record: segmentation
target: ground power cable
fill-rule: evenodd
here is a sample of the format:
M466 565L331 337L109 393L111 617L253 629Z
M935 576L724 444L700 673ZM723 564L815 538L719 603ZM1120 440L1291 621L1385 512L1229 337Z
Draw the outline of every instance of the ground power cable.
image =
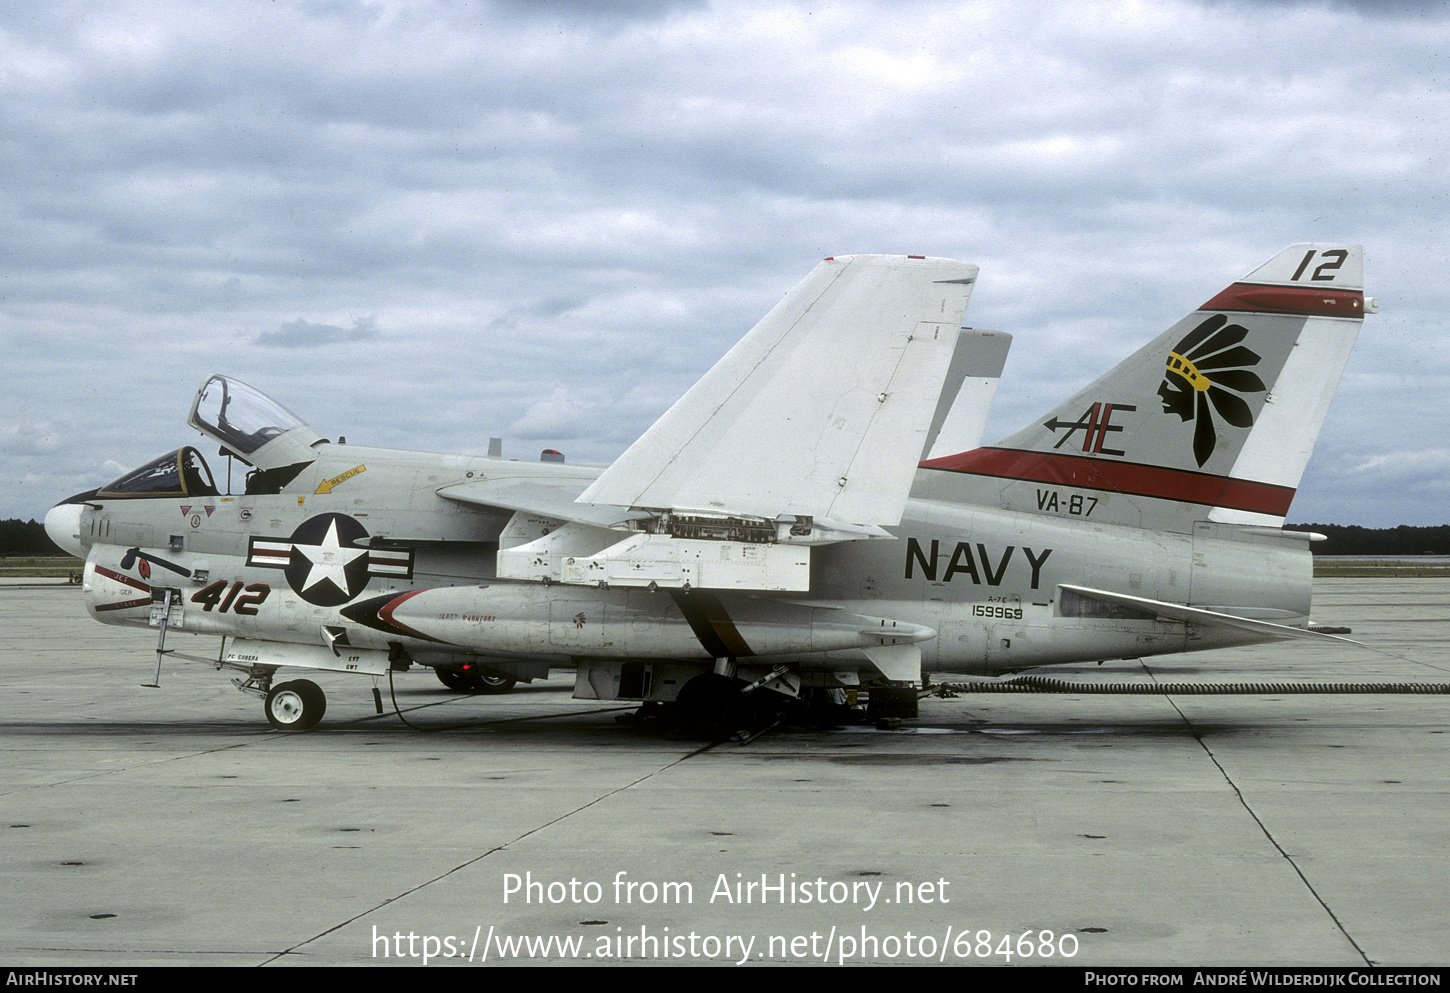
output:
M998 681L935 684L939 688L958 693L1070 693L1116 695L1221 695L1304 694L1405 694L1438 695L1450 694L1450 683L1358 682L1235 682L1223 683L1201 682L1146 683L1130 682L1096 683L1037 675L1026 675Z
M475 721L434 727L418 725L408 720L396 698L395 685L391 668L388 674L390 696L394 709L394 713L405 726L421 733L434 733L448 731L465 730L494 725L528 722L601 713L610 713L629 708L609 707L581 711L573 710L561 713ZM437 701L423 706L439 706L451 701Z

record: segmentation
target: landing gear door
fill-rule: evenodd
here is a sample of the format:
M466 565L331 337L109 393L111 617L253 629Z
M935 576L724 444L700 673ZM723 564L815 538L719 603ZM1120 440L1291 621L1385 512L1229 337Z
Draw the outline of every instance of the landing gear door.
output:
M180 589L160 587L152 587L150 611L148 623L151 627L160 627L183 628L184 604Z

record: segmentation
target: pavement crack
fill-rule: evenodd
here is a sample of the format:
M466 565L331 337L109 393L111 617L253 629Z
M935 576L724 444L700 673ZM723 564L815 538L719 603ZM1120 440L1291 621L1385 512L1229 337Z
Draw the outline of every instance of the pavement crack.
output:
M621 786L603 793L593 799L523 832L514 838L460 863L433 877L408 888L342 921L271 956L260 964L267 965L304 948L308 945L353 923L397 901L419 892L521 841L593 807L717 746L720 742L713 742L695 749Z
M1264 836L1299 878L1311 896L1322 908L1331 921L1367 967L1375 967L1373 963L1348 931L1334 911L1322 897L1291 855L1286 851L1251 805L1222 763L1218 759L1193 723L1171 697L1163 697L1177 713L1192 736L1208 757L1233 792L1239 803L1252 819ZM1145 664L1143 668L1154 682L1158 681L1155 673Z

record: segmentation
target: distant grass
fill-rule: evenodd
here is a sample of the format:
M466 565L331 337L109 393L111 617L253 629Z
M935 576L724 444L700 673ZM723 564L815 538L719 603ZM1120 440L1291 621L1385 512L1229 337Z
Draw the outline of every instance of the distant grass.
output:
M1315 578L1340 577L1385 578L1450 578L1450 564L1429 562L1422 564L1404 560L1332 561L1316 558L1314 562L1314 574Z
M62 555L60 556L17 556L0 558L0 578L10 577L65 578L83 573L84 561L72 556Z

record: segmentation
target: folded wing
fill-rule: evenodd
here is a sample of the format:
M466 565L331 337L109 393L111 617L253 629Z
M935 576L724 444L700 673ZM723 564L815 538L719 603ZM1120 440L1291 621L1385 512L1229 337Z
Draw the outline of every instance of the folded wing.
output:
M580 496L580 502L669 511L696 511L771 519L786 516L818 517L855 525L888 526L898 524L933 418L978 267L947 259L893 256L844 256L825 260Z

